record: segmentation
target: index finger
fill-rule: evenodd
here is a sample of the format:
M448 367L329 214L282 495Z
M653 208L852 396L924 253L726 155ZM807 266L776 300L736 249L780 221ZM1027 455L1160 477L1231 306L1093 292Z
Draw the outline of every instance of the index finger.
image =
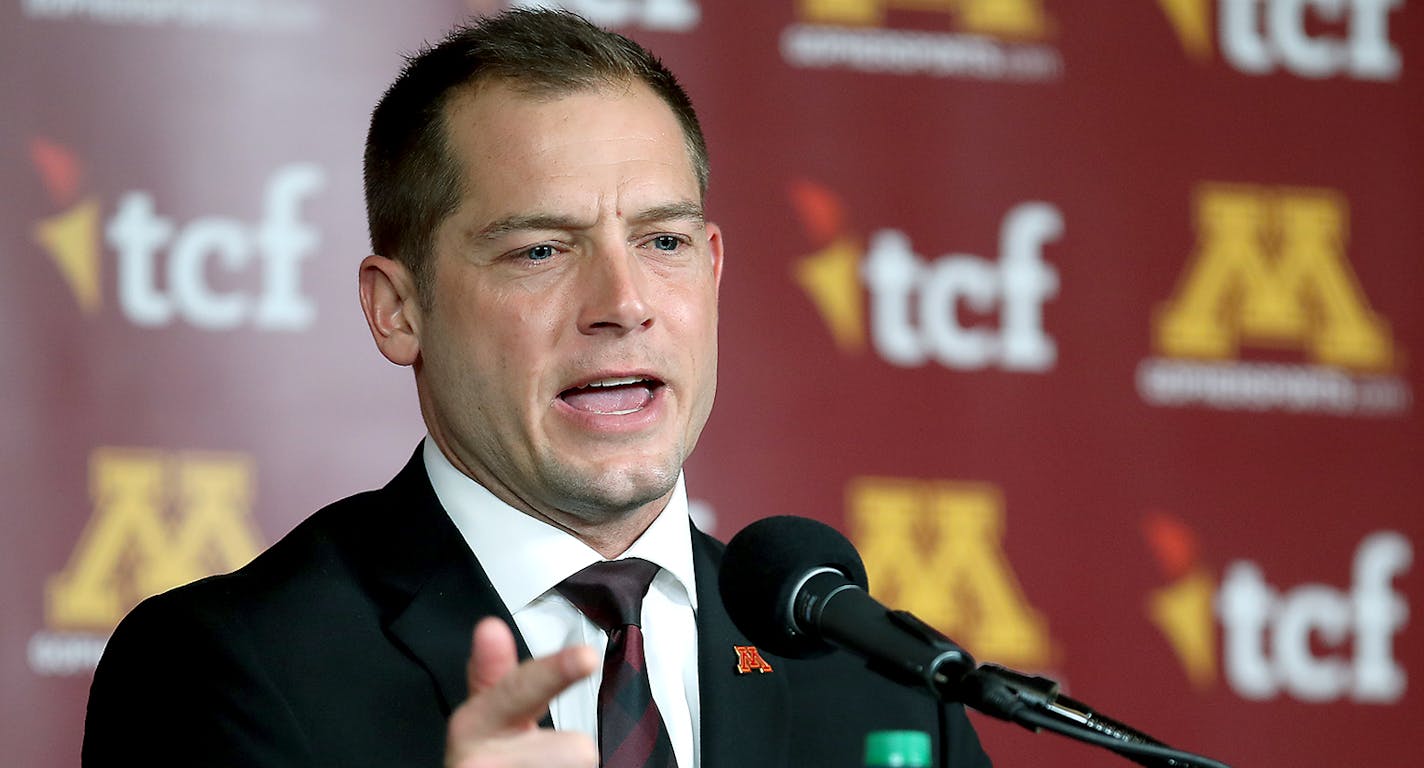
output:
M549 656L518 663L512 631L499 619L486 619L476 626L468 674L473 712L467 726L477 733L490 734L535 724L556 696L575 682L591 674L598 664L596 653L587 646L569 647Z
M473 632L471 653L467 665L468 696L473 696L492 687L518 665L517 651L512 631L503 621L494 617L486 617L476 624Z

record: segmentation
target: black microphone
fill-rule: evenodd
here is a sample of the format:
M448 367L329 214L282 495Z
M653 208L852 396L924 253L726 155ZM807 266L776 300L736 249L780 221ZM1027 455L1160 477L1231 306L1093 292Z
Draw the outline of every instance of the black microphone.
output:
M976 668L973 657L942 634L908 612L889 609L868 594L865 568L853 545L835 529L809 518L782 516L757 520L733 537L724 552L718 586L727 612L740 631L764 650L787 658L814 658L840 647L867 660L869 669L902 684L927 692L942 702L960 702L992 716L1017 723L1033 731L1047 729L1115 751L1140 764L1157 768L1229 768L1221 762L1168 747L1150 736L1104 716L1061 694L1057 682L989 664Z
M738 628L765 651L791 658L812 658L840 647L866 659L871 669L899 683L920 688L943 700L958 700L954 690L976 665L972 657L944 635L907 612L891 610L867 594L867 575L858 553L846 538L829 526L807 518L782 516L758 520L736 535L727 546L718 583L727 611Z

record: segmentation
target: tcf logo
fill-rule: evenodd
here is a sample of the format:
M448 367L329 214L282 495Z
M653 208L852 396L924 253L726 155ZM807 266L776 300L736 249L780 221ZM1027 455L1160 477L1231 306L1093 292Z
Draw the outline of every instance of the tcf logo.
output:
M1403 6L1403 0L1218 0L1215 24L1222 57L1237 71L1251 75L1266 75L1282 70L1303 78L1325 78L1336 76L1368 80L1397 80L1402 70L1401 55L1389 38L1390 14ZM1210 0L1158 0L1186 52L1201 62L1213 59L1212 31L1213 25Z
M1228 564L1219 583L1201 555L1196 534L1182 522L1163 513L1147 517L1144 532L1169 583L1150 593L1148 614L1171 645L1191 682L1199 689L1209 688L1217 677L1216 630L1219 622L1225 680L1243 699L1268 700L1283 694L1307 702L1325 702L1345 698L1364 703L1394 703L1404 696L1408 676L1393 655L1392 638L1405 626L1409 611L1405 599L1391 586L1394 578L1408 570L1412 561L1412 545L1400 532L1380 531L1366 535L1356 548L1350 570L1351 585L1345 590L1321 583L1305 583L1284 590L1269 583L1261 565L1248 559Z
M1063 234L1063 217L1055 206L1038 200L1021 203L1008 210L1000 225L998 261L958 252L927 260L915 252L908 235L899 229L879 229L864 244L848 227L841 201L821 186L804 181L793 187L792 196L806 229L820 249L796 263L793 276L820 311L835 341L845 352L863 349L867 324L874 349L885 361L900 367L920 367L932 361L949 369L974 370L996 367L1007 371L1043 373L1054 367L1058 347L1044 329L1043 305L1058 294L1058 272L1043 257L1044 246ZM863 293L868 295L868 321Z
M39 138L31 143L31 157L54 203L64 210L36 223L33 237L48 253L86 315L98 312L103 304L101 242L113 249L117 271L117 300L122 313L133 325L162 328L181 320L204 330L227 330L246 325L260 330L299 331L309 327L316 317L315 303L301 290L301 264L320 244L319 232L301 220L301 205L324 186L324 174L316 165L301 163L280 166L270 177L263 192L261 218L253 225L225 216L204 216L182 223L161 214L153 193L134 189L121 195L113 213L104 221L100 198L84 190L82 162L70 149ZM231 278L255 271L258 284L252 288L219 290L209 275L217 271Z

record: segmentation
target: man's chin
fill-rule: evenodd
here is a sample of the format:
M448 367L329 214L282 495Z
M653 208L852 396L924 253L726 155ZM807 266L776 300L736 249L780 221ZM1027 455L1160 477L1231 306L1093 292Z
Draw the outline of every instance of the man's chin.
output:
M677 470L651 470L645 466L634 470L604 473L595 477L574 478L566 474L550 483L550 487L559 490L558 496L562 498L561 510L591 524L596 524L622 520L643 512L660 512L675 487L678 476Z

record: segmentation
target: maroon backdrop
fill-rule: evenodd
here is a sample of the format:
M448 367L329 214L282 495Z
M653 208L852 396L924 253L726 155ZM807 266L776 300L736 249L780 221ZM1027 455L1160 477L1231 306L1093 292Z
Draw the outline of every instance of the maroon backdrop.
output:
M584 0L565 4L648 43L682 76L703 114L714 164L710 211L727 233L719 405L687 472L697 514L723 538L762 515L793 513L826 519L856 540L881 598L918 613L988 660L1056 677L1075 695L1172 743L1240 765L1414 765L1405 737L1423 719L1418 542L1424 541L1424 419L1415 400L1424 345L1424 156L1424 6L1411 0L1176 0L1076 3L1047 0ZM358 168L367 114L406 52L462 17L503 3L351 4L325 0L22 0L0 9L0 244L14 269L0 287L4 438L0 738L13 765L75 765L92 665L115 621L142 596L244 562L324 502L385 482L423 434L408 372L385 364L369 343L356 303L356 266L366 250ZM999 764L1125 765L1107 753L975 717Z

